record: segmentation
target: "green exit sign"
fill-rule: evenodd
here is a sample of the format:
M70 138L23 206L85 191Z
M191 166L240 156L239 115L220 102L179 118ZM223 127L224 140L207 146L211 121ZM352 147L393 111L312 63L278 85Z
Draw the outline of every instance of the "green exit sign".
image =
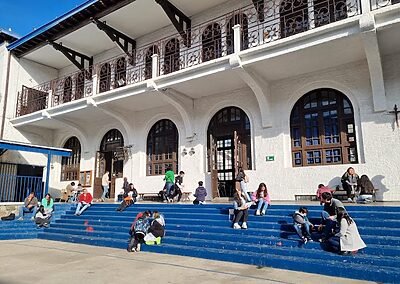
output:
M272 161L276 160L275 159L274 155L269 155L271 156L266 156L266 160L267 162Z

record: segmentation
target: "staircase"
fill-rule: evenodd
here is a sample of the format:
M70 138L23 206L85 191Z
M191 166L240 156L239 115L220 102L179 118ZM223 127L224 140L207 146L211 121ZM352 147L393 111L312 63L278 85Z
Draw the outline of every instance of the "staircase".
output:
M32 214L25 214L24 220L17 220L21 216L16 216L16 220L8 221L0 221L0 240L21 239L34 239L38 237L38 232L43 231L43 229L36 229L35 223L31 220ZM56 203L54 208L55 208L52 218L52 222L53 222L63 216L67 210L70 210L73 205L68 203L60 204Z
M50 228L38 232L38 238L52 240L126 249L129 229L132 221L138 212L146 210L157 210L165 214L167 234L161 246L141 246L144 251L187 256L293 270L342 277L390 283L398 282L400 278L400 207L368 206L347 206L349 213L356 221L361 235L368 247L354 256L342 256L323 251L319 242L311 242L304 245L300 242L291 225L291 214L299 207L292 205L274 205L268 212L267 216L254 216L254 210L250 210L249 230L233 230L228 219L228 204L219 205L213 204L201 206L174 204L137 204L122 212L115 212L116 204L95 204L79 217L73 216L74 210L69 210L52 224ZM319 220L321 206L308 206L310 219Z

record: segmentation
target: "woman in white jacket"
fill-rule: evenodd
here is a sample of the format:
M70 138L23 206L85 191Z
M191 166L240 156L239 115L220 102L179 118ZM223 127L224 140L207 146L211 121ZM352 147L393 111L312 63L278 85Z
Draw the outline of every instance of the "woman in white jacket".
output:
M358 250L365 248L366 246L364 242L361 238L356 224L354 221L343 208L338 208L337 217L337 221L340 226L340 231L328 240L328 244L333 251L342 254L348 254L352 253L354 254L358 252Z

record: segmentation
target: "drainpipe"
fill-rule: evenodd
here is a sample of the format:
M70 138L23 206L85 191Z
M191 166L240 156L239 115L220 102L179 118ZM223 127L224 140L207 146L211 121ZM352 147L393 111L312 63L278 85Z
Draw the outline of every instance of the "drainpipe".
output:
M5 122L6 116L6 112L8 99L8 95L10 71L11 53L12 52L8 51L7 65L6 72L5 84L4 99L3 110L1 126L0 133L0 139L3 139Z

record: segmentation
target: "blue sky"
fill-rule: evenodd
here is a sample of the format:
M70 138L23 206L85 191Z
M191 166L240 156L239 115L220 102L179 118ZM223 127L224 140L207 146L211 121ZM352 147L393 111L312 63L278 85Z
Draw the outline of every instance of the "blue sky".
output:
M24 36L30 32L35 28L37 28L60 16L79 5L87 1L85 0L0 0L0 28L7 30L11 28L13 33L20 36Z

